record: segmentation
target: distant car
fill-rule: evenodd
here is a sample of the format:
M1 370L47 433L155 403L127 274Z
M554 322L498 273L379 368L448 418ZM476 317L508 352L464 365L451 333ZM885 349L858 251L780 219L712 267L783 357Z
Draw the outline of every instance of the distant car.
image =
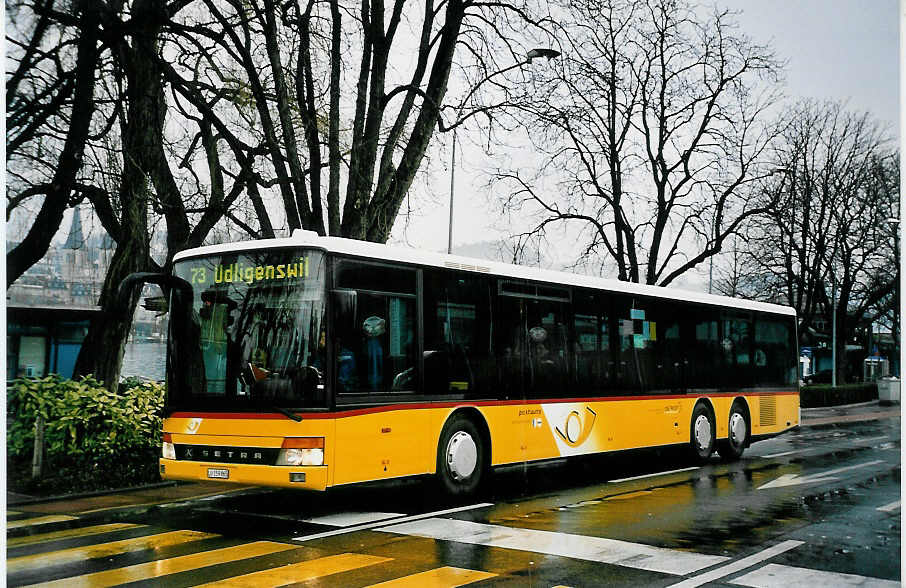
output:
M832 379L832 370L828 369L824 369L814 373L807 376L804 379L805 384L809 385L814 384L831 383Z

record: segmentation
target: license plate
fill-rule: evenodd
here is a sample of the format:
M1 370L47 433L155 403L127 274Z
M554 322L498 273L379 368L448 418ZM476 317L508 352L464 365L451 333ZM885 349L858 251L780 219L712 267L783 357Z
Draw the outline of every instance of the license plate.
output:
M207 473L207 478L222 479L229 479L229 470L225 468L208 468Z

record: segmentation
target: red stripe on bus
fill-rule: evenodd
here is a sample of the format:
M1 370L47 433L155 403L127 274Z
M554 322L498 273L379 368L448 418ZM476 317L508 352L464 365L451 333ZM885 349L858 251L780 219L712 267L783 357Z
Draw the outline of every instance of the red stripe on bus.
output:
M435 408L450 408L464 406L507 406L567 403L581 403L621 401L712 398L717 397L798 395L799 391L776 391L778 392L740 393L720 393L701 395L616 396L594 398L513 400L495 401L416 403L410 404L402 403L344 411L311 413L295 412L305 419L332 419L399 410L414 410ZM265 420L270 419L277 420L286 419L286 416L278 413L211 412L175 412L169 418L251 419Z

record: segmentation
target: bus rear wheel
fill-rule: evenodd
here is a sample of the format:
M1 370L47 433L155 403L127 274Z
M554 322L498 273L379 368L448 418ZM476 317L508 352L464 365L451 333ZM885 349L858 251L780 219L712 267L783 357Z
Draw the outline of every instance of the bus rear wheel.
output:
M472 494L477 490L483 479L486 468L483 438L473 421L461 415L454 415L445 425L440 436L437 459L437 476L443 491L449 495L460 496Z
M699 403L694 408L691 421L691 425L690 446L693 458L700 463L705 462L710 456L714 450L715 440L715 426L713 418L710 411L705 404Z
M748 442L749 432L749 426L745 411L738 401L732 405L730 412L728 426L728 437L726 441L721 442L718 446L718 452L723 459L730 461L738 460L741 457Z

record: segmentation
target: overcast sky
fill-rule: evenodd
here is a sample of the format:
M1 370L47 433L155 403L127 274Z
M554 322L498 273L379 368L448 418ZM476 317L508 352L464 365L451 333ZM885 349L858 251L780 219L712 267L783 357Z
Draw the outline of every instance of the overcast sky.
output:
M847 101L851 111L868 111L891 126L891 133L899 139L899 61L898 34L901 15L897 0L717 0L715 4L738 11L740 30L759 43L771 43L779 59L787 60L785 94L792 99L800 97ZM498 214L487 209L480 171L486 162L478 151L463 149L458 153L454 223L454 245L497 239L502 235L489 230L489 224ZM449 195L449 176L442 171L431 179L438 204L412 220L405 236L407 242L415 247L432 250L445 250L447 239L447 199ZM399 224L394 232L394 241L403 237Z
M791 96L849 100L851 109L868 111L898 128L899 108L899 66L898 31L900 19L897 0L720 0L718 4L742 12L738 17L741 30L758 42L770 42L780 58L788 60L786 93Z

